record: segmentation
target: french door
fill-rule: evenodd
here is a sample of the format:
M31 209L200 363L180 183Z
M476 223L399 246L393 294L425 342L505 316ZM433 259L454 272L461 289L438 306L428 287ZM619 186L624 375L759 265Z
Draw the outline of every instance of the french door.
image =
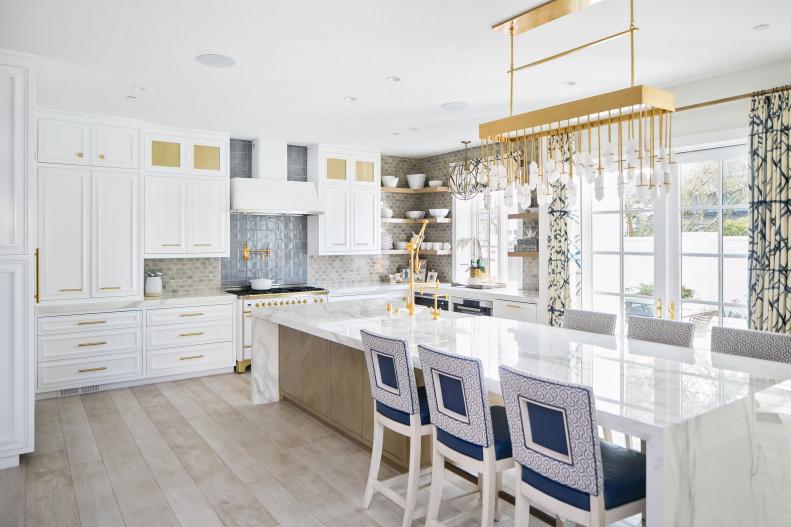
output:
M639 194L634 183L626 185L622 197L614 184L606 185L603 200L595 200L591 187L583 184L580 205L582 212L582 308L618 314L618 332L625 332L628 315L652 316L696 323L696 340L701 344L708 341L711 326L720 324L746 328L749 281L747 268L748 188L747 150L745 145L693 151L677 155L677 172L667 196L655 199Z

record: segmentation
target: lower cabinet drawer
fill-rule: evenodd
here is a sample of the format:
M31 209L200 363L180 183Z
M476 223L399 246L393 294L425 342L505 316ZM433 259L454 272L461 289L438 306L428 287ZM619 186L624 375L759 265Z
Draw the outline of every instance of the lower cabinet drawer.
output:
M232 324L230 320L224 322L193 324L187 324L152 326L147 328L147 348L152 349L173 347L230 341L232 337Z
M142 327L143 311L131 311L106 312L70 315L42 316L38 317L37 326L38 335L45 334L71 332L86 332L121 328Z
M233 304L225 304L223 305L197 306L155 309L150 309L146 311L147 323L149 326L166 324L201 323L206 321L221 320L231 320L233 316Z
M77 359L70 359L46 362L39 362L38 367L38 390L56 389L114 382L131 379L142 376L142 352L127 353Z
M164 350L150 351L148 355L148 373L158 375L171 374L226 367L233 368L235 357L232 342L175 348Z
M111 353L142 351L142 329L120 329L115 331L99 331L45 335L39 335L38 340L38 360L45 361L78 357L103 355Z
M513 301L495 300L493 303L493 316L497 318L503 318L526 322L536 323L537 319L537 309L536 304L530 303Z

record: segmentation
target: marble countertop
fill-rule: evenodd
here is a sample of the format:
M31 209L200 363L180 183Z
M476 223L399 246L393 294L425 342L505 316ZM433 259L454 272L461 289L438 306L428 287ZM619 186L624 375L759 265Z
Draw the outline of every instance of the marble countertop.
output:
M449 283L440 283L440 293L470 298L491 300L498 299L538 303L538 292L518 289L511 287L502 287L482 289L476 289ZM408 284L393 284L385 282L370 282L350 285L346 284L320 284L329 291L331 296L338 297L365 294L386 293L403 291L408 288ZM426 289L427 293L431 289Z
M404 312L387 314L384 299L340 302L284 308L276 311L254 310L254 317L289 327L354 348L362 349L360 329L407 339L414 352L415 365L419 365L416 347L419 343L482 360L490 390L499 392L499 365L510 365L550 379L583 384L593 387L597 400L598 413L608 416L602 424L626 431L651 435L653 431L687 421L707 412L730 404L791 377L791 365L713 353L705 349L689 349L490 317L477 317L444 311L436 322L427 309L419 309L413 319Z
M210 289L181 294L169 294L165 292L161 297L146 297L138 299L115 301L84 301L72 303L54 304L40 304L35 306L35 315L56 315L78 313L101 312L133 309L178 307L198 305L224 304L233 302L236 296L217 289Z

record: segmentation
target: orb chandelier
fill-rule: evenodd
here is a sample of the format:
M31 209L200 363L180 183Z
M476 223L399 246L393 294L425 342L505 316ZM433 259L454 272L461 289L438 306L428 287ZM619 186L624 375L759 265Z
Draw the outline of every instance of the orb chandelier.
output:
M461 141L464 145L464 157L461 162L451 163L449 168L448 181L449 192L458 199L467 200L471 199L483 190L484 186L482 182L486 181L486 177L481 177L481 171L482 159L470 159L468 156L468 146L471 141Z
M553 184L562 181L573 198L576 194L577 182L584 180L593 185L596 199L603 200L605 181L615 181L619 195L623 197L626 184L634 185L637 198L659 197L668 192L675 164L672 160L672 114L675 108L674 95L666 91L634 83L634 35L638 30L634 22L634 2L630 0L629 28L588 43L521 66L514 67L514 36L591 5L595 0L553 0L538 7L495 25L492 29L507 32L510 39L510 61L509 116L478 125L484 166L478 171L487 178L482 183L491 191L503 189L509 194L521 196L537 190L539 204L546 204L551 197ZM626 35L630 37L630 87L520 114L513 116L514 73Z

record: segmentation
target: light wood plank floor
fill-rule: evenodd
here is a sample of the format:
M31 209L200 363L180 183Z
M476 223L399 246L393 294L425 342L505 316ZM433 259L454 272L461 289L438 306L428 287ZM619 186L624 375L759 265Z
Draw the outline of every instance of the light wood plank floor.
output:
M401 509L378 494L367 511L360 508L371 453L285 402L259 406L251 406L249 375L230 374L43 401L36 402L36 452L22 457L21 467L0 471L0 527L33 526L181 526L185 527L208 526L388 526L401 524ZM480 508L476 498L471 496L442 507L441 518ZM443 496L461 495L475 489L466 481L448 472ZM512 527L513 508L506 504L502 527ZM477 525L476 515L450 525ZM419 506L428 502L428 487L421 491ZM380 478L395 474L395 470L384 466ZM535 518L531 518L531 527L546 526Z

